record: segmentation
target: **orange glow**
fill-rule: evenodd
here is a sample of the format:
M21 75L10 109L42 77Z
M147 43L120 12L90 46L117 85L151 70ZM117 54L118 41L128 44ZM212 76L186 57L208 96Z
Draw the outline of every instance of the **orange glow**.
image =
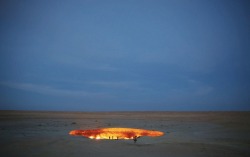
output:
M70 135L83 136L87 137L91 139L111 139L109 140L116 139L134 139L138 138L142 136L149 136L153 137L156 136L160 136L164 135L164 133L159 131L147 130L142 129L126 128L100 128L102 129L84 130L73 130L69 132Z

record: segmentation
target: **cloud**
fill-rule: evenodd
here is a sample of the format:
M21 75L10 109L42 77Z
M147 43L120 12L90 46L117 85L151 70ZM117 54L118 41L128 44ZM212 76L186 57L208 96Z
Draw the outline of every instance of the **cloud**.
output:
M192 79L187 79L187 85L184 87L176 88L169 90L168 95L166 96L167 98L176 101L174 102L179 102L179 101L183 103L183 101L192 102L198 102L203 100L203 98L209 99L215 90L215 87L212 86L204 83L200 81Z
M105 87L118 88L126 88L131 87L132 83L130 82L118 82L104 81L94 81L90 83L96 85L97 85Z
M52 60L50 61L56 64L63 65L71 67L79 68L84 69L94 70L103 71L116 71L118 70L117 67L115 67L111 65L107 62L105 62L102 58L101 61L96 58L91 57L88 55L85 56L73 54L63 54L65 53L58 55L54 54L50 56L48 56L48 59Z
M89 83L91 84L102 87L107 88L114 88L122 90L123 89L139 90L146 90L146 88L144 87L140 87L142 86L138 83L133 81L93 81Z
M214 87L208 86L202 86L204 87L196 88L195 92L194 90L194 95L198 96L205 95L211 93L214 89Z
M12 88L19 89L36 93L38 93L46 95L60 96L77 97L105 97L109 96L105 93L98 93L90 92L82 90L75 90L61 89L55 88L51 86L45 85L41 85L29 83L25 83L7 82L0 82L1 85L6 86Z

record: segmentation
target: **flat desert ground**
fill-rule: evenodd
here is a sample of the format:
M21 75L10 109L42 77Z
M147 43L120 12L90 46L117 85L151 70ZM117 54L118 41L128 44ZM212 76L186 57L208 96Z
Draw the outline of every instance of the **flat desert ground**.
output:
M19 111L0 111L0 153L2 157L6 157L10 156L17 157L96 157L102 156L107 157L199 157L247 157L250 153L250 112L63 112ZM132 140L94 140L79 136L71 136L68 134L70 130L79 129L86 129L103 128L106 127L128 127L162 131L166 135L159 137L140 137L136 143Z

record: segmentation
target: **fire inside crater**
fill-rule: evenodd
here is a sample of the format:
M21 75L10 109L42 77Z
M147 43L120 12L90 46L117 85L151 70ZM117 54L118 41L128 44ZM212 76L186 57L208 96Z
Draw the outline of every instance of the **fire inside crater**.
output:
M73 130L69 132L70 135L81 136L83 136L92 139L98 139L96 140L103 139L114 140L114 139L118 140L119 139L132 139L136 142L138 138L139 138L143 136L152 136L150 137L163 136L164 134L164 133L160 131L150 130L141 129L133 128L100 128L100 129L82 130Z

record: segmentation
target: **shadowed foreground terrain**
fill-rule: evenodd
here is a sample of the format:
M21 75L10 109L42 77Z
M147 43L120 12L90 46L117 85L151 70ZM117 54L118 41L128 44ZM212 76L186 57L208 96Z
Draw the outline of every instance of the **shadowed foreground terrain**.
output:
M108 157L128 157L126 156L143 157L151 156L158 157L190 157L194 157L198 156L203 157L246 157L250 152L250 112L39 112L17 111L0 111L0 154L6 157L9 156L27 157L31 156L46 157L52 157L56 156L65 157L71 156L76 157L95 157L99 156ZM68 134L70 130L79 129L86 129L101 128L104 127L129 127L163 131L165 135L161 137L153 137L155 138L145 137L139 138L136 144L131 140L93 140L78 136L71 136Z

